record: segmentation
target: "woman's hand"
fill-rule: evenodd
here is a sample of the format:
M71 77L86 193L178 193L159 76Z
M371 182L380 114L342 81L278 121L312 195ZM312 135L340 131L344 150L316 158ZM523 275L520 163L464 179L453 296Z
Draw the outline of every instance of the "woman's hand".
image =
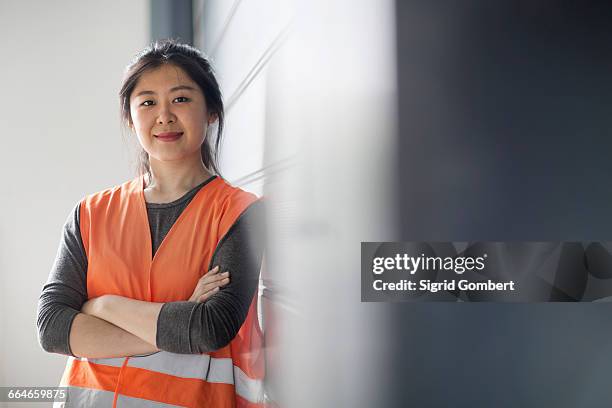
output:
M219 273L219 266L216 266L199 279L193 293L188 301L203 302L219 291L219 288L229 283L229 272Z

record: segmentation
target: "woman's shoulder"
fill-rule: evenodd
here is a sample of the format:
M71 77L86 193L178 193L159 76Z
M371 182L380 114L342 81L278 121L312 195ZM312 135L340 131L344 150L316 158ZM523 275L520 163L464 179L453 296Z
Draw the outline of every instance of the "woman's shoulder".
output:
M257 199L257 195L244 189L233 184L220 176L216 176L219 185L223 188L224 192L228 197L251 197Z
M126 194L134 193L138 193L138 189L139 183L142 183L142 177L140 176L116 185L91 193L86 194L81 200L80 202L88 205L100 204L100 203L112 201L126 196Z
M255 194L233 184L219 177L216 181L216 190L214 194L218 197L211 201L217 204L213 206L212 210L218 214L222 224L229 228L234 222L247 212L246 210L253 207L249 213L256 213L260 211L259 209L262 199ZM259 204L254 206L255 203Z
M234 185L221 177L217 176L217 192L219 201L224 208L233 207L242 207L243 209L255 202L262 200L257 195L240 187Z

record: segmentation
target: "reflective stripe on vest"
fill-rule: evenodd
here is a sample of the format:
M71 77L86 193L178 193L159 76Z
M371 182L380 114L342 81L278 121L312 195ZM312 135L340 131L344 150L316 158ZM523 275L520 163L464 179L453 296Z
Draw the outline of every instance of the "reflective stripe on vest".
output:
M140 177L116 187L88 196L80 204L81 235L88 260L87 285L89 298L111 294L152 302L187 301L200 277L209 271L213 254L221 240L240 216L257 198L253 195L231 186L219 177L209 182L199 190L175 222L152 258L152 246L144 196L144 178ZM61 384L75 390L83 402L90 398L106 398L109 393L113 395L114 402L110 405L105 403L100 406L143 406L229 407L260 408L264 406L263 378L264 374L263 336L260 330L257 315L257 297L255 293L247 315L237 335L227 346L213 352L204 354L177 354L164 351L145 356L99 359L69 358ZM146 402L162 403L162 405L138 405Z
M238 367L234 366L231 358L214 358L207 354L195 355L178 354L162 351L146 356L130 357L125 366L141 368L177 377L199 379L214 383L235 384L236 394L250 402L257 403L264 400L263 381L250 378ZM80 358L69 357L73 359L100 365L121 368L124 363L125 358L108 358L104 359Z
M70 386L67 391L67 398L66 402L55 402L52 408L71 408L94 407L112 407L114 399L114 392L77 387ZM177 408L178 406L147 400L119 395L117 401L117 406L124 408Z

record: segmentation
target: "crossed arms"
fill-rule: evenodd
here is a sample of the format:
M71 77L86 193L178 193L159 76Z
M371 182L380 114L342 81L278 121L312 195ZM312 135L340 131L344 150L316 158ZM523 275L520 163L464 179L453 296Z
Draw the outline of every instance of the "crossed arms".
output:
M78 205L66 222L62 239L49 279L43 289L39 301L37 324L40 344L45 351L88 358L104 358L130 356L164 350L176 353L193 354L216 350L228 344L236 334L245 318L256 290L263 251L261 202L256 202L247 209L220 243L211 264L220 266L220 271L231 271L231 281L215 293L207 293L220 281L209 282L212 286L196 288L190 301L163 303L145 302L118 296L109 295L88 300L86 290L87 261L82 245L78 223ZM209 294L203 298L195 295Z

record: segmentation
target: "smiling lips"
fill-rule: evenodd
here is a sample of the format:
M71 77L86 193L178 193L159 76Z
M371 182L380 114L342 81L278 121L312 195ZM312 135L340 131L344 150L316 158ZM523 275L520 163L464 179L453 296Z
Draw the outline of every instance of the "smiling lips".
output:
M183 134L183 132L165 132L154 135L159 140L168 142L176 140L180 138Z

